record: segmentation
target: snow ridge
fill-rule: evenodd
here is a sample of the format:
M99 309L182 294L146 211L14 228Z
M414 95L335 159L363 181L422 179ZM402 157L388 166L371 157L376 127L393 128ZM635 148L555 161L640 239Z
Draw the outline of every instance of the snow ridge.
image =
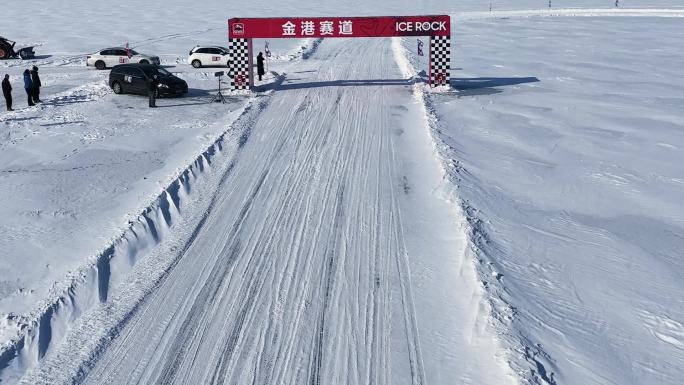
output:
M179 172L152 202L140 212L135 220L129 220L128 227L103 250L96 255L88 258L88 262L53 286L48 297L40 302L36 309L30 314L19 318L19 333L0 348L0 374L9 367L20 372L36 365L48 352L54 343L53 336L61 336L69 329L69 325L90 309L107 302L110 288L112 284L119 281L132 270L138 260L167 237L170 228L179 218L183 204L190 199L190 194L201 175L211 168L213 159L221 153L227 135L234 131L232 125L197 157L191 165ZM243 114L250 110L250 103L245 108Z
M139 307L172 270L203 227L207 214L212 208L216 198L211 192L216 190L215 186L203 182L210 179L210 174L221 174L220 184L235 166L233 159L249 138L255 117L268 105L269 97L251 100L240 116L179 178L180 182L184 176L189 177L184 184L174 182L170 188L164 191L157 202L149 209L157 214L153 219L143 216L153 229L164 230L164 236L138 254L146 256L131 273L122 278L117 295L90 312L71 327L79 332L69 334L62 345L57 347L57 353L28 372L19 383L34 384L78 383L89 371L107 345L127 323ZM165 220L166 214L174 226L174 234ZM130 228L123 237L130 236L134 231ZM199 221L194 220L199 216Z
M556 385L557 368L553 359L544 350L541 344L533 342L516 326L518 311L512 304L502 280L502 275L494 260L490 257L492 250L496 245L489 236L486 222L480 217L477 209L471 206L467 200L461 199L457 190L462 178L472 177L459 161L454 149L442 140L438 134L443 129L430 95L434 93L447 93L452 91L443 87L426 90L429 86L425 83L424 74L416 70L417 57L403 45L410 42L401 38L393 38L392 45L395 59L406 77L412 77L414 81L414 93L424 106L435 151L440 159L445 180L449 181L451 199L453 203L459 205L465 217L468 239L470 244L467 252L472 261L483 289L487 303L485 307L489 314L490 323L506 351L507 363L523 384L538 385Z

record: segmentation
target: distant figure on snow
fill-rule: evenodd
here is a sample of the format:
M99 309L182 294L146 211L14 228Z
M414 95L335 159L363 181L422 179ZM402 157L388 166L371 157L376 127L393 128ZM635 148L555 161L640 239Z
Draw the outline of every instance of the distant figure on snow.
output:
M262 76L265 75L264 64L264 58L262 52L259 52L258 56L257 57L257 68L258 80L262 82Z
M28 106L30 107L35 105L33 102L33 95L32 93L33 91L31 75L30 70L26 69L23 74L24 87L28 97Z
M615 3L615 7L618 8L619 6L619 0L616 0Z
M12 97L11 93L12 89L11 85L9 81L9 76L10 75L6 74L2 82L2 90L6 103L7 111L13 111L12 106Z
M42 84L41 83L40 78L38 74L38 67L34 66L33 65L31 73L32 87L32 94L33 102L36 103L41 103L40 96L40 88Z
M159 83L157 76L158 75L154 75L152 78L148 83L148 87L149 105L150 108L156 108L156 101L157 91Z

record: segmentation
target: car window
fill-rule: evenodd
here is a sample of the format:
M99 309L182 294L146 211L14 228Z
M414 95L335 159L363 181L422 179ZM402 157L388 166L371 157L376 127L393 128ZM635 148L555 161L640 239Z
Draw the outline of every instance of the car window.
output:
M208 49L206 48L201 48L197 50L196 53L203 54L204 54L208 53Z
M140 54L136 51L132 49L129 50L131 55L136 56L134 55L138 55Z
M143 72L139 69L134 67L125 66L123 67L117 68L111 71L117 74L128 75L130 75L140 77L144 77L144 76Z
M220 54L220 51L219 50L215 48L211 48L208 53L213 54Z
M110 50L102 50L101 52L100 50L100 55L112 55L112 51Z
M120 56L127 56L127 54L125 50L113 50L113 55Z
M170 72L165 69L160 67L150 66L145 66L141 69L149 76L157 75L163 77L172 75Z

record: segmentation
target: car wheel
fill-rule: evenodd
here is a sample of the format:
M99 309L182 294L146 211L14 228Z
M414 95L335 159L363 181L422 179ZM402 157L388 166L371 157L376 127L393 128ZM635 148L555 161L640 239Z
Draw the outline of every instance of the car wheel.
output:
M9 57L8 50L7 52L4 48L0 48L0 59L6 59Z
M202 65L200 61L196 59L192 61L192 66L195 68L200 68Z
M148 60L144 60L144 59L140 61L139 64L149 64L149 61Z
M96 69L101 70L102 70L106 69L106 65L104 61L98 60L95 64Z
M114 82L112 85L113 92L116 94L121 94L123 93L123 89L120 83L118 82Z

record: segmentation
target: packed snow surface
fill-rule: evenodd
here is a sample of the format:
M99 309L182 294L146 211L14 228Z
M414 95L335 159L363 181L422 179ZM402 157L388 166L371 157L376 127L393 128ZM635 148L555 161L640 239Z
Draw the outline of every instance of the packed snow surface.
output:
M2 3L9 16L0 34L23 44L40 44L35 61L0 61L0 69L12 76L16 112L0 114L0 379L4 383L251 383L684 384L684 195L682 89L684 7L680 0L622 1L620 10L610 1L535 1L319 1L316 5L293 0L239 5L210 0L188 11L186 2L140 3L104 8L89 1L39 2L28 13L22 0ZM213 68L193 69L184 60L195 44L226 45L226 18L239 16L437 14L452 15L452 89L429 90L421 83L426 59L414 56L415 39L271 41L270 72L256 95L234 94L225 105L208 103L217 86ZM169 69L190 84L188 97L158 101L159 110L147 109L145 97L113 95L106 85L107 73L85 68L85 53L128 42L141 52L158 55ZM19 75L34 63L41 68L44 104L27 109ZM41 28L26 28L40 18Z

